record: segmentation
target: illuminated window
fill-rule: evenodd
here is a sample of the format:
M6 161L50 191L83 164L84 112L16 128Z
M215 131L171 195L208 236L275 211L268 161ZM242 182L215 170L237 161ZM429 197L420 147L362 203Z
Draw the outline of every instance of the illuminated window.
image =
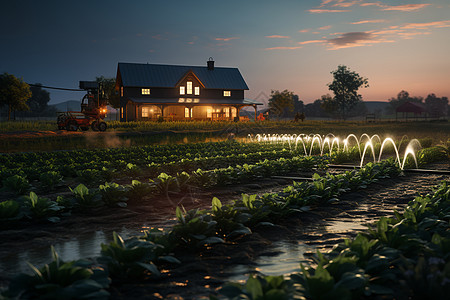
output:
M226 107L227 108L224 108L225 117L228 118L230 117L230 108Z
M121 117L123 120L124 116L124 111L123 107L120 109L121 113Z
M191 81L187 81L187 94L192 94L192 83Z
M234 106L233 108L232 106L231 111L232 118L235 118L237 115L237 110Z
M207 107L207 118L212 118L212 107Z
M180 86L180 95L185 95L185 87L184 86Z
M192 117L192 109L186 108L185 109L185 118L189 118Z
M223 91L223 96L226 97L230 97L231 95L231 91Z
M149 113L150 109L148 107L144 107L142 108L142 112L141 116L144 118L148 118L149 117Z
M143 88L141 91L142 95L150 95L150 89Z
M120 87L120 96L123 97L123 87L124 86Z
M200 95L200 87L195 87L194 92L195 95Z

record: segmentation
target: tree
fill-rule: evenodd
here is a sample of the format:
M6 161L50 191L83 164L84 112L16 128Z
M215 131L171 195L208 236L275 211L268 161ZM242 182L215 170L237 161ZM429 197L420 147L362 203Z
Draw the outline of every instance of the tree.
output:
M395 113L396 109L401 105L407 102L411 102L423 104L423 98L421 97L414 97L410 96L408 92L404 90L402 90L397 94L397 98L391 98L388 100L390 105L388 108L388 113Z
M32 95L28 102L29 107L32 112L42 112L48 108L48 103L50 100L50 93L47 91L42 89L42 84L38 83L37 83L30 87L30 88Z
M101 77L96 77L96 81L101 84L101 85L103 89L103 94L101 95L103 98L108 100L108 102L111 106L115 108L119 108L120 106L120 98L118 94L116 92L115 87L116 79L114 78L106 78L103 76L99 76Z
M449 102L447 97L443 97L441 98L437 97L434 93L430 93L425 99L425 105L429 114L433 117L439 118L447 115L448 105Z
M362 96L357 93L359 88L364 87L368 87L368 79L360 76L358 73L350 71L350 69L343 65L339 65L337 70L331 72L334 79L332 83L328 84L329 90L333 91L335 96L332 100L338 111L343 119L345 119L349 110L356 106L358 103L362 101Z
M270 109L273 113L279 117L283 116L286 112L291 114L294 110L294 96L293 92L286 90L285 90L281 92L277 90L272 90L271 92L271 96L269 100L268 105Z
M25 83L22 79L19 79L13 75L7 73L3 73L0 77L0 106L8 106L8 121L11 120L11 112L18 111L22 111L29 110L29 107L26 102L30 98L32 94L29 85Z

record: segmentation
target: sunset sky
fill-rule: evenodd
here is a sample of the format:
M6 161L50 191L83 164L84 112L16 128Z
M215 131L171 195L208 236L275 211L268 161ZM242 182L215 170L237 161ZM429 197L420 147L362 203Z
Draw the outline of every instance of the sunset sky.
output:
M396 96L399 91L406 90L412 95L426 97L429 93L450 97L450 0L419 0L297 0L279 1L236 0L181 1L169 0L99 1L13 0L2 1L0 13L0 73L6 72L22 78L27 82L60 87L77 88L79 80L94 80L96 76L115 77L118 62L127 62L188 65L205 65L209 57L213 57L217 66L238 67L250 88L245 97L264 101L272 90L292 90L307 104L329 92L327 86L332 80L330 72L342 63L368 79L370 87L360 91L365 101L383 101ZM68 100L79 100L84 93L50 91L53 104Z

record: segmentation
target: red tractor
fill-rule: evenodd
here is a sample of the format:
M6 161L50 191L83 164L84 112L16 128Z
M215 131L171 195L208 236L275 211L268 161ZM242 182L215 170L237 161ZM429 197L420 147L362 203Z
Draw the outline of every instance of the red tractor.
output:
M58 114L57 120L58 130L76 131L80 128L84 132L90 128L94 131L106 131L107 125L103 120L107 114L106 101L100 98L101 93L101 89L98 82L94 81L80 81L80 89L86 90L87 94L82 98L81 107L81 111L72 111L62 112Z

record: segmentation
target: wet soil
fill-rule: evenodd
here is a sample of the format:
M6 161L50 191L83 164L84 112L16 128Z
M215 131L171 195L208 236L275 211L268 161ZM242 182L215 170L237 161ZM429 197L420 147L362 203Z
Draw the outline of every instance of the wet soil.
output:
M259 271L258 259L265 257L273 258L271 269L277 271L277 258L287 250L276 246L282 243L304 245L307 250L299 260L309 260L310 255L317 249L326 252L344 239L354 237L366 224L377 220L382 216L391 216L394 210L402 210L415 196L428 194L442 180L449 180L449 176L426 174L406 174L406 176L389 179L383 179L365 189L350 193L341 196L338 203L323 207L312 207L311 211L289 217L274 227L257 227L252 235L243 237L234 242L210 247L200 252L189 249L178 250L174 255L183 262L179 267L162 268L162 276L158 279L152 278L141 283L126 283L114 284L110 290L113 299L193 299L206 298L211 294L217 294L217 289L230 279L241 279L251 271ZM9 258L13 253L39 246L47 247L58 242L72 240L88 232L99 230L106 232L119 231L125 228L135 234L150 226L165 227L174 224L174 208L164 198L149 199L144 203L131 203L127 209L116 208L98 209L73 214L57 224L23 224L0 231L0 257L2 261ZM223 202L235 199L242 193L260 193L276 191L291 183L291 180L275 179L267 179L256 183L209 191L192 190L187 194L171 200L182 203L187 209L198 207L209 208L212 196L216 196ZM0 279L0 286L6 286L12 274L3 269ZM234 266L250 266L238 272ZM286 269L280 267L280 274L286 273ZM448 165L439 167L445 169ZM305 178L305 174L298 175Z

